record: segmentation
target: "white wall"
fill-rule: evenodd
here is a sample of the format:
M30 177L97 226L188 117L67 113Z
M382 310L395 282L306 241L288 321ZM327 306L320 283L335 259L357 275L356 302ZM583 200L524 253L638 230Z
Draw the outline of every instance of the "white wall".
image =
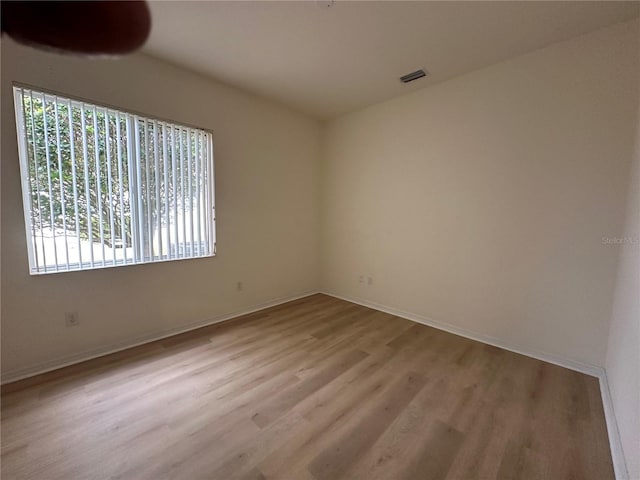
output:
M318 173L320 126L315 120L145 56L134 56L119 60L85 60L42 53L2 40L2 373L5 380L88 352L94 352L261 305L271 301L318 289L319 186ZM29 277L11 88L13 80L213 130L214 134L217 212L217 256L213 258ZM64 311L79 311L80 326L65 328ZM236 281L244 281L244 292L235 292Z
M600 366L604 364L619 249L602 243L602 237L619 236L624 224L624 205L636 117L633 99L638 97L638 22L616 26L514 59L329 122L321 139L319 123L277 105L144 56L90 62L42 53L2 40L2 371L4 380L92 352L185 327L319 288L346 297L379 303L513 346ZM10 82L22 82L208 128L214 132L218 218L218 255L214 258L34 277L28 275ZM627 385L633 370L633 317L637 318L637 296L632 296L637 270L625 269L634 250L627 245L622 256L607 364L616 411L628 412L638 389ZM64 327L64 311L79 311L82 325L71 329ZM358 275L373 276L374 284L358 283ZM245 292L235 292L235 282L244 281ZM319 155L324 161L320 187ZM627 233L637 227L627 219Z
M640 479L640 121L636 127L636 138L633 170L630 179L625 227L616 235L623 241L619 258L617 278L606 360L606 367L608 382L629 476L633 480Z
M575 38L329 122L324 135L323 194L323 288L333 294L379 304L530 352L539 352L585 364L603 366L616 271L617 249L603 244L602 238L617 235L623 224L626 187L632 152L639 79L638 22L631 22ZM368 275L373 276L373 285L366 284Z

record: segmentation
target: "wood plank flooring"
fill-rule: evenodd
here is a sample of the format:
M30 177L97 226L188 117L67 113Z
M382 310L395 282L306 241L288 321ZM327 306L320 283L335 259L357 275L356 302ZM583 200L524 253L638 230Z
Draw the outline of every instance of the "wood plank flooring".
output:
M598 381L592 377L483 344L324 295L314 295L237 319L2 387L1 479L97 479L222 479L333 480L337 479L434 480L500 479L607 480L614 477Z

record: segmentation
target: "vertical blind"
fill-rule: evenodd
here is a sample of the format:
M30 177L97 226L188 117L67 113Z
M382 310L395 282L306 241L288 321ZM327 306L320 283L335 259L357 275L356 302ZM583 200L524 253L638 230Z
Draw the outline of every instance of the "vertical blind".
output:
M211 256L215 254L215 220L212 134L208 131L167 122L22 87L13 87L30 270L35 274Z

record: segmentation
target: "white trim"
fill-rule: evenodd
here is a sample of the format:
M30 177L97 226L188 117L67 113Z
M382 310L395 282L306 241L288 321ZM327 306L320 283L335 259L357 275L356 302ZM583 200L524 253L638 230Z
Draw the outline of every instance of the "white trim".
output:
M42 363L29 367L8 372L2 374L2 384L19 380L78 363L110 354L228 320L315 294L320 293L397 316L454 334L490 345L597 377L599 381L612 458L616 480L629 480L623 451L605 369L596 366L558 357L544 352L531 350L500 341L501 340L414 314L365 300L347 297L324 291L308 291L289 297L283 297L250 307L249 309L198 322L194 322L186 326L167 330L157 334L144 336L132 341L123 342Z
M6 384L93 359L128 349L176 335L239 317L265 309L319 293L318 291L312 290L290 296L277 298L263 303L257 304L246 309L208 319L197 321L177 328L167 329L157 333L141 336L131 340L125 340L75 354L61 357L27 367L6 372L2 372L2 385Z
M324 291L321 293L400 317L425 325L457 335L530 357L599 378L601 374L602 368L597 366L570 359L561 357L542 351L534 350L507 342L497 338L486 335L450 324L438 321L413 313L404 311L366 300L357 298L344 296Z
M607 378L606 370L603 367L599 379L603 405L608 434L616 480L632 480L629 476L617 422Z
M599 378L600 388L615 475L616 480L629 480L625 460L607 380L606 372L604 368L570 359L560 357L546 352L535 350L505 342L499 339L446 323L435 321L426 317L362 299L340 295L326 291L321 291L323 294L380 311L457 335L553 364Z

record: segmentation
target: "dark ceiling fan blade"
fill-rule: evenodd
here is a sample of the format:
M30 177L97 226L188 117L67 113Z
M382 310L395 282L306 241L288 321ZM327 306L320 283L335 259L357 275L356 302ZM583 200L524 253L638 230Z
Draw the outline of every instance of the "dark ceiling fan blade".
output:
M132 52L143 45L151 31L151 16L147 3L143 0L130 1L1 1L2 31L17 41L34 47L66 53L85 55L118 55Z

